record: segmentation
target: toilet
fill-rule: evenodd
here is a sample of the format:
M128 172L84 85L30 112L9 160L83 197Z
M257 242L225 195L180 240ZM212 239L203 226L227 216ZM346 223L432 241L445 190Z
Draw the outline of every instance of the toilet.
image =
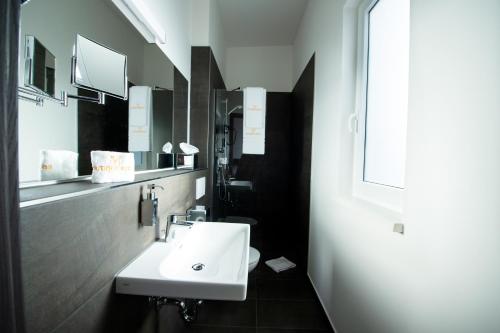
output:
M259 223L255 219L247 217L235 216L226 216L228 217L218 219L219 222L236 223L248 224L251 228ZM255 269L259 262L260 258L260 252L256 249L250 246L249 251L249 256L248 273L249 273Z
M249 250L249 256L248 273L249 273L254 270L257 265L258 265L260 257L260 252L256 249L252 247L250 247Z

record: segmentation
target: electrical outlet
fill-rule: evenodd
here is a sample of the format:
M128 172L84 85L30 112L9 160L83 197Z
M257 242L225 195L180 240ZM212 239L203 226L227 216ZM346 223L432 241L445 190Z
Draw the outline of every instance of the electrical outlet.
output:
M395 223L393 227L393 232L400 233L400 234L404 234L404 224L400 223Z

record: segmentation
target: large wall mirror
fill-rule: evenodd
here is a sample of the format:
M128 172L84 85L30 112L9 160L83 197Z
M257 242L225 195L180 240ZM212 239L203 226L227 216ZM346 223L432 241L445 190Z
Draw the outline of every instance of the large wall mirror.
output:
M19 103L19 137L20 181L23 185L42 181L41 152L54 151L65 151L77 154L77 172L71 176L82 178L91 174L90 151L101 150L129 152L129 104L135 102L130 97L130 87L144 87L150 90L152 107L151 128L151 141L146 150L134 151L136 171L163 168L158 163L158 155L167 141L177 147L178 143L187 141L187 114L188 82L157 45L148 43L110 0L31 0L23 5L21 11L21 32L19 78L20 85L45 93L49 100L38 103L21 99ZM67 100L67 106L57 103L52 103L50 99L57 100L60 92L84 98ZM26 65L26 59L30 56L33 67ZM106 93L105 100L98 100L102 94L98 91ZM91 102L97 100L102 103Z

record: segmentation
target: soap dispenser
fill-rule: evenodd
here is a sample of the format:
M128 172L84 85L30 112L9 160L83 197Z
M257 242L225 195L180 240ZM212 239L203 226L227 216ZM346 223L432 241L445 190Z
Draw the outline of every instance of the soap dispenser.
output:
M158 188L162 190L165 189L161 186L153 184L148 184L147 188L148 191L146 199L141 200L141 224L144 226L156 226L159 230L158 207L158 199L155 190Z

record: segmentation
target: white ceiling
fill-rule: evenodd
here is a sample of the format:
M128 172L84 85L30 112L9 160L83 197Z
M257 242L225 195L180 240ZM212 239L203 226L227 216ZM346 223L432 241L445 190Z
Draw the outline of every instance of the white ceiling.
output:
M217 0L225 38L227 46L259 46L282 45L292 45L302 17L306 7L308 0Z

